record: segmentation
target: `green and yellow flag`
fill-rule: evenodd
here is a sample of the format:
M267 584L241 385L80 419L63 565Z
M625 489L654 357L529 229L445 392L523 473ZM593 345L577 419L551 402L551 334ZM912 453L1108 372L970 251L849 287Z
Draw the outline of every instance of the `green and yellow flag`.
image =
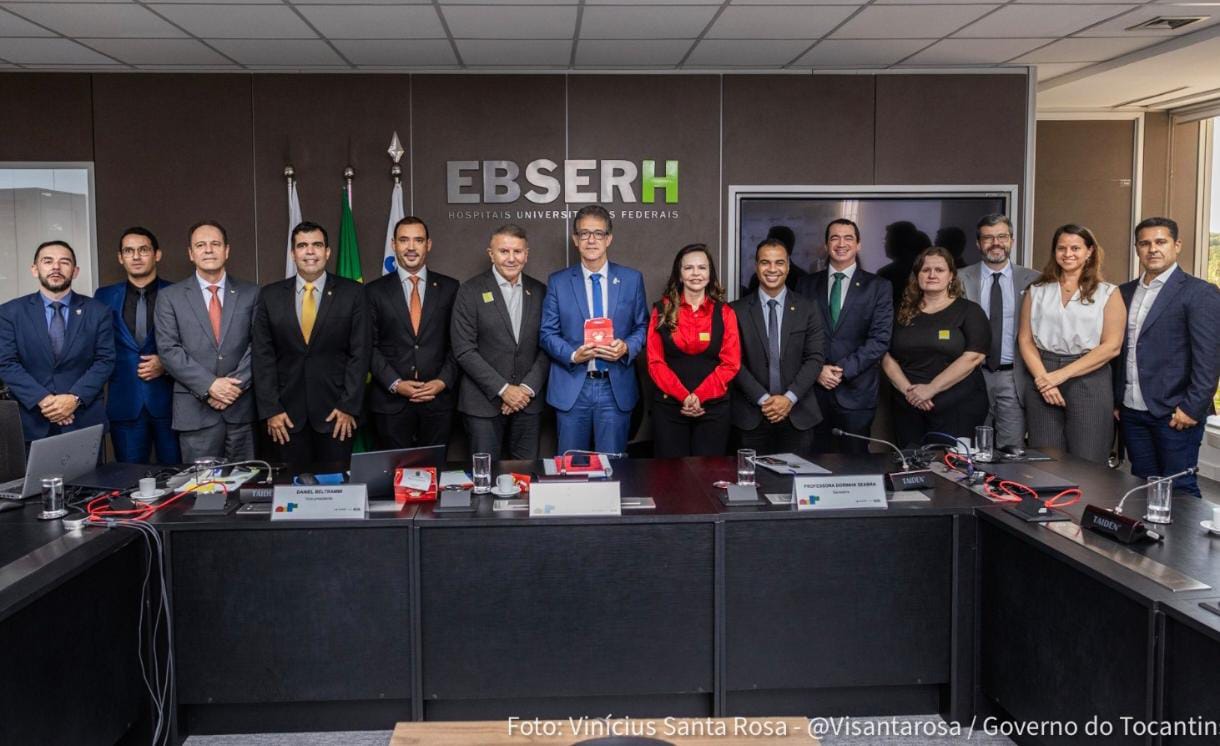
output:
M362 283L363 279L355 225L351 205L349 192L346 187L342 191L341 216L339 238L339 249L337 261L336 272L340 277ZM361 453L369 450L366 427L359 427L353 437L353 453Z

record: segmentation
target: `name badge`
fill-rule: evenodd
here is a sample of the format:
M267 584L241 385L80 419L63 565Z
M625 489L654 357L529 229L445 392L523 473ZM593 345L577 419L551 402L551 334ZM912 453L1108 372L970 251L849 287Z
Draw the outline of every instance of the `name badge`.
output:
M699 341L710 342L711 338L710 332L699 332Z
M826 476L795 477L793 481L792 496L797 510L872 509L888 509L881 475L824 475Z
M494 297L492 292L482 292L482 299L484 303L490 303L494 302Z
M950 330L943 329L938 331L938 339L944 341L950 340Z

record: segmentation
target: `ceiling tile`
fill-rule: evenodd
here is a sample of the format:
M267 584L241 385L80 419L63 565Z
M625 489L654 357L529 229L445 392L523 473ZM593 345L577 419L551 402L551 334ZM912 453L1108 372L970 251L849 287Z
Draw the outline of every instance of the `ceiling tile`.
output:
M584 66L615 67L654 66L664 67L677 65L693 44L693 40L667 39L665 40L638 40L626 41L582 40L577 44L576 64Z
M1142 6L1128 13L1082 32L1080 36L1127 36L1168 37L1185 35L1206 27L1220 23L1220 3L1213 2L1207 4L1201 3L1158 3ZM1186 16L1191 17L1204 16L1208 19L1172 31L1149 29L1127 32L1128 28L1159 16Z
M515 66L554 65L565 66L570 62L572 41L567 40L518 41L502 40L458 39L457 44L459 53L467 66Z
M994 38L1017 37L1061 37L1128 11L1136 6L1130 5L1088 5L1063 4L1059 5L1037 5L1007 6L983 18L957 33L956 37L985 37Z
M799 55L814 42L810 40L780 40L764 43L754 40L704 40L699 43L685 63L685 67L781 67Z
M334 44L345 57L354 64L364 66L368 65L401 67L422 66L454 66L458 62L448 39L431 39L429 40L334 40Z
M13 63L24 64L110 64L114 61L73 41L59 38L40 39L28 38L0 38L0 58Z
M693 39L699 36L715 14L718 6L618 7L592 6L584 9L581 21L581 39Z
M1144 37L1128 38L1078 38L1057 41L1014 60L1021 63L1049 63L1094 62L1106 60L1122 55L1157 42L1157 40Z
M42 28L7 11L0 9L0 37L32 37L55 36L54 32Z
M1088 66L1090 63L1047 63L1037 65L1037 79L1040 81L1046 80L1063 75Z
M599 5L656 5L656 0L585 0L586 6ZM665 0L665 5L707 5L718 6L722 4L716 0ZM442 2L477 2L477 0L442 0Z
M912 5L931 4L935 5L950 4L978 4L980 0L874 0L873 4L878 5ZM1108 2L1111 0L1097 0L1097 2ZM1048 0L1036 0L1039 2L1045 2Z
M845 39L922 38L938 38L949 34L1000 6L994 5L921 5L917 6L868 6L832 34L833 38Z
M411 6L396 6L356 7L336 5L322 6L300 6L300 11L311 24L325 37L333 39L351 39L446 38L446 34L434 7L421 5Z
M809 39L821 37L841 23L857 9L853 6L788 6L776 7L752 6L752 7L727 7L709 31L708 38L766 39L795 38Z
M441 5L477 5L500 6L527 5L575 5L579 4L579 0L439 0ZM704 3L708 0L700 0ZM621 0L614 0L615 3Z
M149 6L198 37L209 38L234 39L268 39L317 38L316 34L288 7L283 5L173 5L158 4Z
M23 16L70 37L183 37L183 33L172 25L142 7L133 4L39 3L27 3L12 6Z
M842 40L828 39L821 42L795 63L799 66L826 67L874 67L894 64L935 41L935 39L895 40Z
M202 43L191 39L90 39L84 38L82 42L95 49L132 65L227 65L232 64L222 56Z
M468 6L445 6L442 11L452 35L457 38L499 40L510 39L551 39L570 38L574 36L577 11L576 7L533 7L525 6L503 7Z
M298 6L307 5L427 5L432 5L431 0L291 0L293 4ZM162 0L168 2L196 2L199 0ZM246 0L223 0L227 2L242 2Z
M230 58L244 65L282 65L299 66L322 65L343 65L343 60L322 40L208 39L208 43Z
M903 62L904 65L951 65L994 64L1006 61L1047 43L1049 39L1016 38L1012 39L958 39L954 38L940 41Z
M857 6L868 4L868 0L730 0L730 4L736 6L767 5L821 5L844 6L848 5ZM980 0L968 0L972 2L977 2Z
M242 68L234 64L227 64L221 65L139 65L135 68L144 71L200 73L203 72L219 72L240 71Z

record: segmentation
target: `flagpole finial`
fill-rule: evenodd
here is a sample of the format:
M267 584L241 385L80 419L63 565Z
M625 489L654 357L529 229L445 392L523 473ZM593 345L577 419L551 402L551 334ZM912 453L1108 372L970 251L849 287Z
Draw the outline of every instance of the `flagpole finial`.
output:
M354 168L349 165L344 170L343 174L345 179L351 181L354 177Z
M400 182L402 171L401 166L396 163L391 167L391 174L393 179L396 184Z
M284 167L283 173L286 178L290 180L295 177L295 171L294 167L290 163Z
M387 152L396 166L405 152L402 146L397 132L394 131L390 145Z

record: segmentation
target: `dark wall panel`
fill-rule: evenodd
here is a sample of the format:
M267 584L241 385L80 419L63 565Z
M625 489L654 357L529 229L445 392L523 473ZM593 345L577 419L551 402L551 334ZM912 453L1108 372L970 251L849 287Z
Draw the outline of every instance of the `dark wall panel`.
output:
M723 264L719 207L720 137L720 80L718 76L611 76L571 75L568 93L569 157L585 159L633 159L642 171L641 159L654 159L657 176L664 174L665 160L679 161L679 191L677 204L666 204L659 189L652 204L643 203L640 182L636 182L636 203L606 202L607 209L646 213L646 217L625 216L615 220L615 238L610 253L614 260L643 271L649 300L659 299L676 252L687 243L704 242L717 254L718 264ZM649 212L668 212L676 209L679 217L647 217ZM574 250L570 259L579 260Z
M405 150L410 140L410 75L258 75L253 77L254 173L258 205L259 281L265 283L282 278L288 233L287 192L283 169L290 163L296 172L302 217L324 226L330 235L333 252L330 265L333 270L337 260L344 167L354 167L353 207L365 281L380 277L390 196L392 189L391 160L386 151L396 130ZM409 154L399 162L403 169L404 205L410 205Z
M0 161L93 161L93 142L91 77L85 74L17 74L0 74Z
M433 243L429 266L463 280L489 267L486 251L490 232L504 223L517 222L530 234L530 256L526 272L544 282L548 273L564 265L564 232L561 220L517 219L517 210L563 210L561 202L538 206L523 198L514 204L448 204L446 188L446 162L452 160L513 160L524 172L529 161L544 157L560 163L564 160L564 76L488 76L414 75L412 94L415 166L415 213L428 222ZM483 217L449 219L449 212L497 213ZM475 183L481 191L481 177L475 172Z
M187 228L199 219L214 219L226 226L232 250L228 266L235 275L251 281L255 278L255 225L256 213L251 116L251 76L239 75L119 75L94 75L94 128L100 283L105 284L123 277L113 252L121 230L132 224L144 224L157 234L163 250L162 274L173 281L184 277L192 271L186 254Z

